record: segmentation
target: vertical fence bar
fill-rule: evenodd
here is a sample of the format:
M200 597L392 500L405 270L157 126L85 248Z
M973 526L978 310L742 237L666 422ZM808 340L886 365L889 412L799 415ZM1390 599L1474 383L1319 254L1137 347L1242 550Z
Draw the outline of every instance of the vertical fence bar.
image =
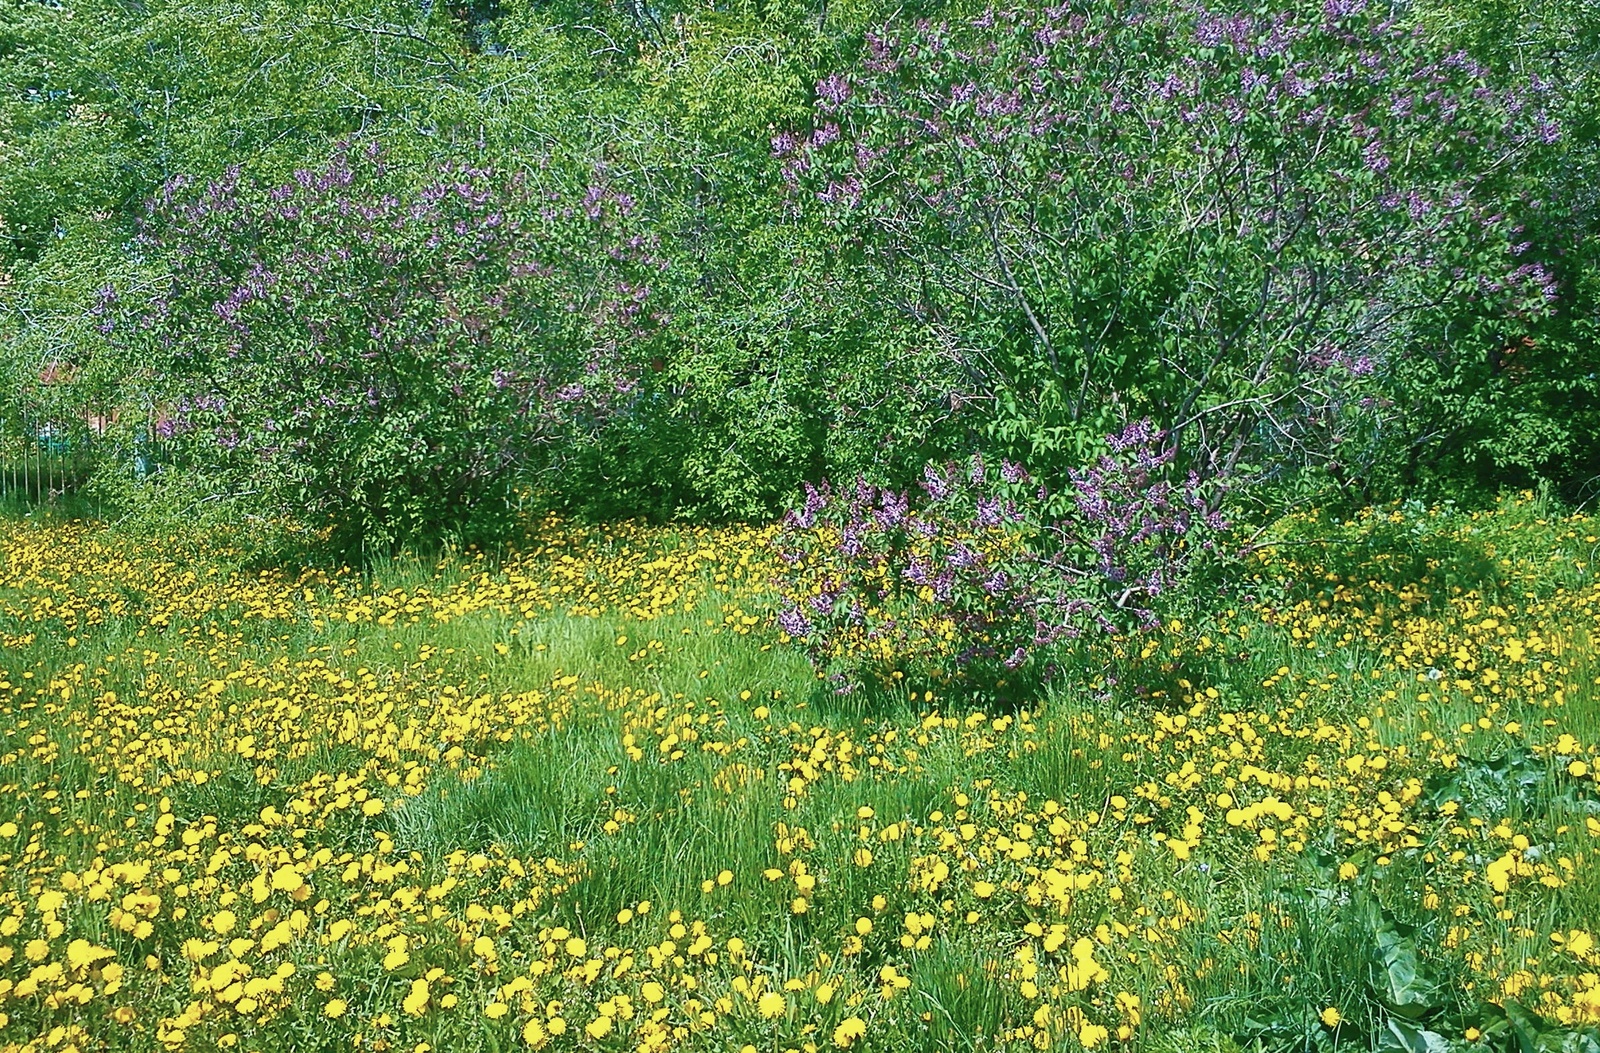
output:
M109 417L87 409L55 415L34 407L13 408L0 414L0 502L25 504L52 502L83 489L91 477L105 442L105 431L110 425Z

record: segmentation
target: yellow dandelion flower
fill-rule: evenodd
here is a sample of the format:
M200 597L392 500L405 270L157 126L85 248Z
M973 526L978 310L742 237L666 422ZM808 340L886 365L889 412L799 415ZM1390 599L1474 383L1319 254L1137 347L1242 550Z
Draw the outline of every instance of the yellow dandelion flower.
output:
M832 1041L838 1048L848 1048L856 1041L866 1034L866 1024L859 1016L851 1016L840 1023L835 1029L832 1035Z
M424 1013L428 1005L430 993L429 984L426 979L417 979L412 982L408 993L402 1002L402 1008L408 1015L419 1016Z
M273 890L284 892L293 892L301 887L304 883L304 878L296 867L292 864L284 864L273 871L270 883Z
M96 962L114 956L114 951L92 945L85 939L79 938L71 941L68 946L66 953L68 964L74 969L81 969L88 968Z

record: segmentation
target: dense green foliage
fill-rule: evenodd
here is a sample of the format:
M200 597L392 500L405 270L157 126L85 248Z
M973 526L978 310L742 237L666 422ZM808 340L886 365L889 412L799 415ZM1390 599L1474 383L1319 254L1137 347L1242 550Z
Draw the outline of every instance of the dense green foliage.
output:
M64 430L116 418L102 485L134 503L158 484L169 507L293 511L362 542L482 533L514 492L604 517L722 518L770 515L805 481L856 476L905 487L928 463L983 450L1060 483L1116 427L1146 415L1172 435L1178 466L1267 484L1237 489L1275 505L1336 489L1352 504L1408 492L1550 481L1585 496L1600 469L1595 303L1599 289L1594 7L1572 0L1387 5L1289 1L1242 14L1177 2L1094 2L983 15L981 4L949 3L475 4L71 0L57 5L7 0L0 42L0 273L8 304L0 330L0 418L45 404ZM561 240L561 265L506 302L476 273L422 275L380 252L323 315L347 308L340 354L359 361L367 323L417 282L451 294L414 307L477 335L476 377L561 354L626 386L623 402L537 431L538 447L486 451L485 434L506 426L423 368L453 355L436 326L395 393L375 388L377 431L327 429L295 467L215 448L164 449L157 428L176 406L247 392L358 388L314 362L303 302L260 304L277 373L180 369L150 347L160 335L206 362L228 361L222 325L174 327L152 304L185 301L191 322L227 298L220 284L182 284L181 260L204 247L218 275L244 275L249 253L196 223L182 246L162 213L195 205L218 180L264 190L325 167L344 143L382 147L388 188L350 203L359 213L421 193L444 165L483 168L515 229ZM555 193L575 205L595 186L630 203L631 248L661 264L648 283L647 324L607 333L561 320L562 302L617 300L615 228L556 220L533 199ZM336 252L354 228L333 222L304 232L307 252ZM504 470L493 497L460 501L462 477ZM250 430L228 417L194 431ZM430 405L387 402L402 387ZM506 250L543 260L545 243Z

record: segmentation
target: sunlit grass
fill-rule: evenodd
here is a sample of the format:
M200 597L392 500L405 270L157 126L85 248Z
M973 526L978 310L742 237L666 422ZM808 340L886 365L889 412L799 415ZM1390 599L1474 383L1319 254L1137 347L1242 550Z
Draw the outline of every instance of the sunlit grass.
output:
M249 552L141 541L63 522L0 527L0 1047L106 1049L462 1049L1140 1048L1144 1049L1483 1048L1600 1019L1591 918L1599 914L1597 757L1595 524L1522 500L1478 516L1410 510L1347 525L1306 517L1282 523L1229 610L1067 656L1064 675L1033 705L994 713L909 682L895 695L835 697L769 625L767 534L757 530L593 531L542 523L519 555L390 561L368 572L262 568Z

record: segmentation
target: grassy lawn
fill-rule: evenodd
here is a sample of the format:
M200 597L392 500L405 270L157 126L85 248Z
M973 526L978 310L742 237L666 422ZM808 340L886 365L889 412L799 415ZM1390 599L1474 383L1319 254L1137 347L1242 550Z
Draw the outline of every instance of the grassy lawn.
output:
M1600 859L1597 521L1558 515L1527 497L1479 514L1408 509L1339 524L1308 515L1277 524L1230 610L1143 636L1082 647L1047 695L1023 710L987 713L921 684L871 699L832 696L772 624L766 530L535 525L521 552L347 569L268 567L224 539L134 539L65 520L0 525L0 1049L212 1050L829 1049L1596 1049L1577 1029L1600 1021Z

